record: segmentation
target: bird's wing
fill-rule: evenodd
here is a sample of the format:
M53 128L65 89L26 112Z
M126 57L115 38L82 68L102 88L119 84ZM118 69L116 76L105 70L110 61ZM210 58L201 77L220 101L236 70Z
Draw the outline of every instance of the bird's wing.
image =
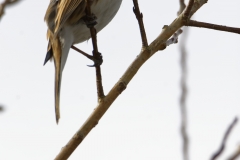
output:
M58 34L59 31L65 23L67 21L71 22L72 23L76 23L84 14L85 9L86 5L86 0L60 0L57 10L57 14L55 20L55 26L54 35Z
M45 14L44 19L46 22L48 26L48 28L52 33L54 32L55 24L54 20L55 20L56 15L57 11L58 1L56 0L51 0ZM49 38L50 34L49 36L49 32L47 35L47 38Z
M80 20L81 17L85 15L85 12L84 12L86 5L86 0L50 0L50 3L46 12L44 19L47 23L48 27L47 36L47 38L49 41L48 49L47 54L44 63L45 65L47 61L52 58L53 54L52 51L53 53L51 42L56 36L62 27L66 22L67 21L70 23L75 23Z

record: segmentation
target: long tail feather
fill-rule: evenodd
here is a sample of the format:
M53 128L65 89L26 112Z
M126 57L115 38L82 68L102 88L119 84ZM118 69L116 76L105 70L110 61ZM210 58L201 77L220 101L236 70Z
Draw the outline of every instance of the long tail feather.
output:
M52 45L53 53L55 68L55 108L56 120L57 124L60 118L60 97L61 81L62 70L61 67L61 61L62 53L61 44L59 40L59 38L55 38L53 41Z
M67 29L63 29L61 32L62 37L61 37L63 41L60 41L60 40L59 36L54 37L50 31L49 34L49 43L48 50L44 64L52 57L53 57L55 66L55 108L56 120L57 124L60 118L60 91L61 87L62 73L67 60L68 55L70 48L73 43L73 37L70 31L69 33Z
M55 69L55 110L56 120L57 124L60 118L60 96L61 80L61 69L60 71L59 67L56 66Z

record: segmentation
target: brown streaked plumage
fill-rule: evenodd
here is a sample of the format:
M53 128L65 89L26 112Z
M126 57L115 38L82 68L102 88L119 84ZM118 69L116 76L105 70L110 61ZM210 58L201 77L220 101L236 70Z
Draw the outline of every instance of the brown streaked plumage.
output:
M64 68L68 55L70 49L73 44L80 43L87 40L91 37L90 32L83 20L83 18L85 15L85 9L87 4L87 0L50 0L50 3L47 9L44 19L46 21L48 28L47 35L48 41L49 39L47 54L44 62L44 66L48 60L52 58L54 59L55 69L55 106L56 120L58 124L60 116L60 108L59 110L60 102L60 92L62 72ZM117 12L121 4L122 0L91 0L92 4L91 8L92 12L97 18L97 25L95 26L97 33L102 29L110 22Z

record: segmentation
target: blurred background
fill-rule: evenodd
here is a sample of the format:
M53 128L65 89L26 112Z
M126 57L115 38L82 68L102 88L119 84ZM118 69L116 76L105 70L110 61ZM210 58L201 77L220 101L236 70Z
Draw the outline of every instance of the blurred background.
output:
M85 66L93 63L75 51L71 50L63 74L61 93L61 116L60 123L56 126L54 108L54 64L50 62L43 66L47 47L46 32L47 28L43 18L50 0L40 1L34 0L30 1L24 0L16 5L6 8L5 13L0 22L0 159L11 160L18 159L33 160L53 159L84 122L97 105L97 98L95 80L95 69ZM181 76L180 61L180 43L172 45L157 53L144 64L125 90L113 104L96 126L71 156L70 160L82 159L87 160L121 160L126 159L157 160L161 159L170 160L182 159L182 140L180 134L180 124L181 120L179 100L181 95L180 80ZM209 159L219 147L226 129L236 116L240 117L240 38L237 34L205 29L188 27L188 36L185 42L187 53L187 76L188 96L186 102L188 117L188 131L190 142L189 147L190 159L198 160ZM123 0L122 6L113 21L98 34L99 51L103 54L104 62L102 66L102 76L105 94L109 91L139 53L141 49L141 40L137 21L132 11L133 4L131 0L127 1ZM162 27L171 23L176 17L180 2L172 0L165 1L139 0L140 8L144 15L144 21L149 43L153 41L161 31ZM236 0L211 0L196 13L192 19L205 22L236 27L240 26L239 16L240 12L239 8L240 2ZM225 159L232 154L240 143L240 123L233 130L227 142L225 151L220 159ZM92 48L91 40L75 46L91 54Z

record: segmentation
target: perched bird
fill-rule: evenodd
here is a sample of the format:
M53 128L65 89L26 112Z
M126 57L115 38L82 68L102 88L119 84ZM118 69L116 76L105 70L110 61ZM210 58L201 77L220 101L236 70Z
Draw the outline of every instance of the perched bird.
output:
M55 66L55 106L56 122L58 123L60 116L60 111L59 107L60 99L60 91L62 72L64 68L68 55L70 49L72 45L83 42L91 38L89 29L86 25L86 21L84 20L86 16L85 12L87 4L87 0L50 0L50 3L47 9L44 19L46 21L48 28L47 33L47 37L49 41L48 46L47 54L44 62L44 66L49 59L53 58ZM97 24L95 26L96 31L98 32L106 26L113 18L116 14L120 7L122 0L91 0L91 12L95 15Z

